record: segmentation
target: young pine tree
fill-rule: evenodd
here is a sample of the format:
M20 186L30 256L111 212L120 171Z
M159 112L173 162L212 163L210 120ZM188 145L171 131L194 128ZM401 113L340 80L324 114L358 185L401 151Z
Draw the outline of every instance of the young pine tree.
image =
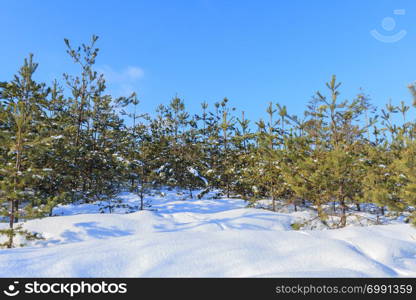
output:
M34 56L30 55L13 80L0 86L0 127L3 129L0 134L3 155L0 170L0 203L3 214L9 221L9 229L0 231L8 237L7 241L0 245L9 248L15 247L14 238L17 234L24 235L27 239L34 238L27 231L15 226L20 217L26 219L36 214L41 214L40 207L33 208L49 199L40 199L38 191L38 179L43 177L49 170L42 167L36 159L38 154L44 150L44 144L48 141L47 137L42 136L45 116L46 100L49 91L44 84L38 84L32 79L38 65L32 61ZM8 205L8 209L4 209L4 205Z

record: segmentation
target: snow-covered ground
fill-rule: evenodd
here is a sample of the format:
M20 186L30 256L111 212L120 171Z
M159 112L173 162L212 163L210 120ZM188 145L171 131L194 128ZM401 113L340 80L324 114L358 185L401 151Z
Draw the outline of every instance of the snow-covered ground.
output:
M151 209L127 214L122 213L125 208L116 209L113 214L100 214L99 206L94 204L59 206L53 211L56 216L26 222L23 227L29 230L42 233L44 240L34 242L23 248L0 250L0 277L6 277L293 277L297 276L308 277L384 277L397 276L416 277L416 229L406 224L395 224L360 227L356 226L333 230L293 230L291 224L298 222L307 212L276 213L263 209L246 208L247 203L239 199L211 199L212 193L201 199L186 199L172 191L162 195L155 194L146 198L152 201ZM133 207L138 207L138 196L126 193L120 196L123 203Z

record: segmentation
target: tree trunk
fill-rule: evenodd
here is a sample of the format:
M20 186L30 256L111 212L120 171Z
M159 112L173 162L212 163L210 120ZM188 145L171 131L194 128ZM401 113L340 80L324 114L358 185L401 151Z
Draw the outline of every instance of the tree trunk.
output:
M14 221L16 224L19 220L18 214L19 210L19 200L16 200L15 205L15 210L14 208L16 215L14 217Z
M345 203L345 197L343 191L343 185L340 185L339 190L339 195L341 210L340 226L343 227L347 226L346 225L346 218L347 220L346 211L347 207Z
M142 190L140 193L140 210L143 210L144 208L144 195Z
M343 200L341 203L341 212L340 227L345 227L346 225L347 218L346 213L346 208L347 208Z
M131 191L134 191L135 183L135 179L133 178L131 178Z
M16 201L12 200L10 202L10 211L9 224L10 232L9 237L9 241L7 247L8 248L12 248L13 246L13 233L15 217L15 202Z
M319 219L323 222L325 222L326 218L326 216L322 208L321 204L318 204L317 207L317 211Z

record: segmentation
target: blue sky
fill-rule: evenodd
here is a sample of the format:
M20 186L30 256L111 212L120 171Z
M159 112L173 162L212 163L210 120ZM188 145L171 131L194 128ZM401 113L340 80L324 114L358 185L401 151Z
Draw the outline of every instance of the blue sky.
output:
M75 69L66 53L63 38L69 38L74 45L88 41L93 33L101 36L98 45L101 50L96 66L107 75L111 92L117 95L136 90L141 100L141 110L152 112L159 103L167 103L175 94L184 99L191 112L197 112L202 101L213 103L226 97L253 120L263 116L268 102L272 101L287 105L290 113L300 113L316 90L322 90L333 73L343 82L342 96L348 99L358 93L360 86L371 97L375 105L382 106L391 98L393 102L410 101L407 85L416 80L416 1L376 0L359 1L355 0L227 1L196 0L192 1L112 1L108 0L70 1L12 1L0 0L0 29L0 80L9 80L28 53L32 52L40 64L37 79L48 82L55 78L61 79L64 71L75 73ZM402 37L392 44L380 41L384 38ZM372 37L371 30L377 30L379 38Z

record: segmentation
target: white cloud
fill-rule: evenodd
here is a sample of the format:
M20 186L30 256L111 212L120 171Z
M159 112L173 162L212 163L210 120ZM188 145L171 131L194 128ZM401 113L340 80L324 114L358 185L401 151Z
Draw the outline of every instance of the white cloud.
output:
M144 71L140 67L134 66L129 66L119 71L115 70L107 65L105 65L100 68L98 68L98 72L104 74L106 81L110 91L117 96L128 96L133 92L137 90L137 85L138 81L144 77Z
M141 68L132 66L128 66L125 72L127 76L131 79L137 80L138 79L142 78L144 76L144 72Z

